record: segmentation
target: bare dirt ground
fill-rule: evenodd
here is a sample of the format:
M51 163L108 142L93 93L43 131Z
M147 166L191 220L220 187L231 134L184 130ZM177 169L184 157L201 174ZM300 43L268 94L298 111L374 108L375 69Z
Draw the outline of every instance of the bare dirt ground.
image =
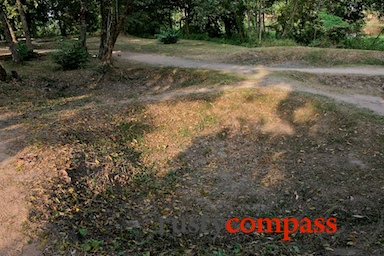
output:
M28 215L28 208L26 204L26 197L29 192L30 184L36 177L36 172L17 172L17 163L23 159L17 159L16 155L23 144L23 140L26 133L22 126L16 121L15 117L11 116L6 113L0 113L0 168L0 193L1 197L0 206L0 255L5 256L22 255L30 255L32 256L39 255L34 246L28 246L29 238L23 235L25 227L23 225L27 219ZM35 160L34 156L30 156L30 159L25 159L33 164Z
M346 93L336 93L328 89L310 86L310 82L300 76L293 74L293 76L303 81L289 84L288 89L323 95L334 99L338 101L350 103L360 107L369 109L381 115L384 115L384 101L383 97L384 85L379 80L379 87L374 89L374 95L361 94L356 92L352 83L357 81L348 81L347 77L352 77L357 75L361 75L372 82L372 77L384 75L384 68L380 67L356 67L334 68L283 68L256 66L244 66L231 64L186 60L181 58L164 56L160 55L125 52L115 52L118 57L125 59L154 65L190 68L211 69L239 73L247 75L253 75L258 72L288 71L315 74L320 76L339 75L344 75L345 77L339 77L339 81L344 79L351 85L349 89ZM237 86L244 87L260 87L260 85L250 82L246 82L246 84L242 83Z
M382 95L381 87L375 86L369 94L363 94L354 87L337 92L325 86L321 87L312 86L310 81L303 73L309 73L322 76L336 75L345 76L343 79L351 83L355 81L346 79L358 75L364 76L368 80L373 77L384 75L384 68L372 67L322 68L279 68L243 66L237 65L185 60L180 58L176 58L150 54L143 54L124 52L118 52L116 57L154 65L191 68L210 69L239 73L257 77L266 76L268 72L291 72L291 81L285 83L281 82L276 85L276 81L282 80L269 77L261 84L250 80L232 85L216 88L185 89L177 92L167 92L160 94L143 96L136 99L121 101L120 105L129 102L147 100L152 101L167 100L185 95L237 88L252 88L267 87L272 84L276 87L294 91L302 91L326 96L342 102L350 103L360 107L369 109L380 115L384 115L384 101ZM23 145L23 139L27 133L18 121L18 117L12 116L7 113L0 113L0 193L2 197L0 204L0 255L8 256L21 255L40 255L35 245L28 245L30 238L22 234L24 229L23 224L27 218L28 212L28 206L25 198L29 193L31 182L41 175L32 168L19 172L17 168L19 160L32 165L37 161L37 156L31 155L23 159L17 158L20 148L13 145ZM378 80L376 85L382 82Z
M131 60L155 65L166 66L171 66L189 68L211 69L248 74L253 74L258 71L294 71L317 74L350 74L357 75L355 74L368 75L384 75L384 68L380 67L356 67L334 68L301 68L279 67L250 66L220 63L188 60L176 57L170 57L161 55L136 53L128 52L116 51L115 54L120 57ZM279 65L283 67L283 64ZM291 66L295 64L291 64Z

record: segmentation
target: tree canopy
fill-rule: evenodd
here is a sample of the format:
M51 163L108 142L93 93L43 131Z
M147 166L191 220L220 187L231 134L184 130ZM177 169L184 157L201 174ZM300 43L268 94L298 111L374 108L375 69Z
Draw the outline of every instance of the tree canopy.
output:
M34 51L29 41L31 37L64 36L79 35L85 48L86 33L101 34L100 54L104 55L113 48L114 42L121 31L130 34L138 36L152 37L165 30L174 29L178 30L187 38L222 38L241 43L246 43L257 45L267 38L284 39L289 39L304 45L339 45L348 35L360 33L367 12L376 13L378 17L382 17L384 13L384 1L343 0L339 1L319 0L306 1L302 0L231 0L162 0L158 1L150 0L109 0L105 1L97 0L1 0L1 4L4 16L2 23L2 34L17 44L17 37L25 37L29 51ZM107 42L109 37L113 41Z

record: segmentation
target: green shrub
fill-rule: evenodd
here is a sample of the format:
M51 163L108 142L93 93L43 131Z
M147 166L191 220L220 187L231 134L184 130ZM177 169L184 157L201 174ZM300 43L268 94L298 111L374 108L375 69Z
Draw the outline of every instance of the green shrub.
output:
M163 43L166 44L176 44L180 37L180 35L179 31L171 29L167 29L169 30L164 31L160 34L157 35L158 41Z
M209 37L207 33L192 33L188 34L183 34L182 38L185 39L191 40L195 40L210 41L212 38Z
M369 50L373 50L384 51L384 39L382 38L373 37L358 35L355 36L357 37L351 37L347 38L342 41L342 46L345 48L356 49Z
M345 38L347 34L351 27L351 25L344 21L342 18L335 15L329 14L325 12L322 12L318 15L322 22L322 29L325 34L327 38L331 43L336 44L337 44Z
M65 40L60 43L59 47L59 51L53 54L53 58L55 63L60 64L64 71L65 70L70 70L77 69L81 67L88 61L89 57L89 55L85 48L82 45L80 41L71 41Z
M36 58L38 54L34 52L28 52L28 48L25 42L21 41L16 45L16 49L20 58L21 61L27 61L33 59L31 58Z
M29 55L27 46L24 42L20 42L16 45L16 49L18 53L20 60L20 61L24 61L29 59Z

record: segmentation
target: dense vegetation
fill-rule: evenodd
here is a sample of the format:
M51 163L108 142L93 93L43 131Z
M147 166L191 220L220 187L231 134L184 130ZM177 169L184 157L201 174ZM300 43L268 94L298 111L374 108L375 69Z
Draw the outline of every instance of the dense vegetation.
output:
M19 0L15 1L3 0L1 5L5 18L2 22L4 34L8 40L17 43L17 37L26 35L28 44L28 34L33 37L67 36L80 34L85 46L86 33L99 33L103 39L100 48L100 55L104 60L109 58L107 51L114 46L115 39L121 31L137 36L152 37L159 34L163 31L180 31L184 38L210 40L248 46L279 45L304 45L326 47L334 46L338 47L383 50L383 42L380 37L382 30L376 38L367 37L361 32L365 22L365 17L369 14L379 17L384 13L384 1L344 0L340 1L268 0L238 0L234 1L224 0L184 0L180 1L170 0L155 1L151 0L110 0L106 1L94 0ZM11 33L8 39L5 27L9 27ZM159 36L163 38L173 35L166 33Z

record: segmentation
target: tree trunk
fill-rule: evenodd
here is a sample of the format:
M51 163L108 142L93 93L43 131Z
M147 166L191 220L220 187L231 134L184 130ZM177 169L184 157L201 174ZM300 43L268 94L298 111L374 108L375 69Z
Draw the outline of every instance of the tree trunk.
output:
M102 61L104 65L110 65L111 63L113 49L117 39L123 27L126 18L133 7L133 0L127 0L126 5L124 11L118 19L118 12L117 8L114 10L111 8L108 15L109 19L103 20L103 26L107 26L102 28L102 33L107 32L101 37L100 51L101 55L99 56ZM107 6L103 5L102 13L107 11Z
M230 18L224 17L223 18L224 25L225 31L225 33L228 38L231 38L232 36L232 20Z
M173 22L172 15L172 11L171 7L169 7L168 16L168 21L170 29L173 29Z
M186 35L189 35L190 30L189 27L190 23L189 18L189 9L188 7L184 9L185 23L185 31Z
M29 28L25 13L23 6L20 0L16 0L16 2L21 20L22 22L24 34L25 35L27 48L29 53L31 53L33 52L33 48L30 31L29 32Z
M59 23L60 33L62 37L67 37L68 35L66 30L66 26L64 21L63 20L59 20Z
M298 4L298 0L295 0L294 5L294 7L290 17L288 21L290 22L289 26L285 26L282 37L285 38L287 33L289 33L291 31L294 24L294 16L296 15Z
M0 64L0 81L4 81L4 83L7 79L7 74L5 69L1 63Z
M265 15L264 6L264 2L263 0L259 0L260 5L259 8L259 24L258 37L258 41L259 45L261 45L263 37L264 31L265 33Z
M262 2L263 1L259 0L258 21L258 43L260 46L262 39Z
M80 38L82 46L86 49L86 45L87 21L87 17L88 9L87 0L81 0L80 17L80 23L81 21L80 28ZM21 0L17 0L19 1Z
M247 7L246 16L247 14L247 33L249 38L251 38L252 31L251 24L251 10L250 12L249 7Z
M20 58L14 42L12 39L11 30L10 24L4 12L3 6L1 3L0 8L0 19L2 23L4 28L4 32L6 37L6 41L8 42L10 51L11 51L13 61L16 63L18 63L20 62Z
M12 41L14 44L18 44L18 41L13 29L12 25L6 15L6 12L4 10L6 9L2 3L0 7L2 8L1 12L3 13L5 18L6 26L4 26L4 28L8 28L10 35L10 37Z
M108 36L108 17L109 13L107 9L107 5L105 1L101 1L100 6L100 11L102 20L101 21L101 32L100 39L99 54L99 58L102 59L103 53L107 42Z
M66 24L63 18L61 17L62 13L61 14L60 10L54 9L54 14L57 20L58 20L58 24L60 31L61 36L63 37L67 37Z

